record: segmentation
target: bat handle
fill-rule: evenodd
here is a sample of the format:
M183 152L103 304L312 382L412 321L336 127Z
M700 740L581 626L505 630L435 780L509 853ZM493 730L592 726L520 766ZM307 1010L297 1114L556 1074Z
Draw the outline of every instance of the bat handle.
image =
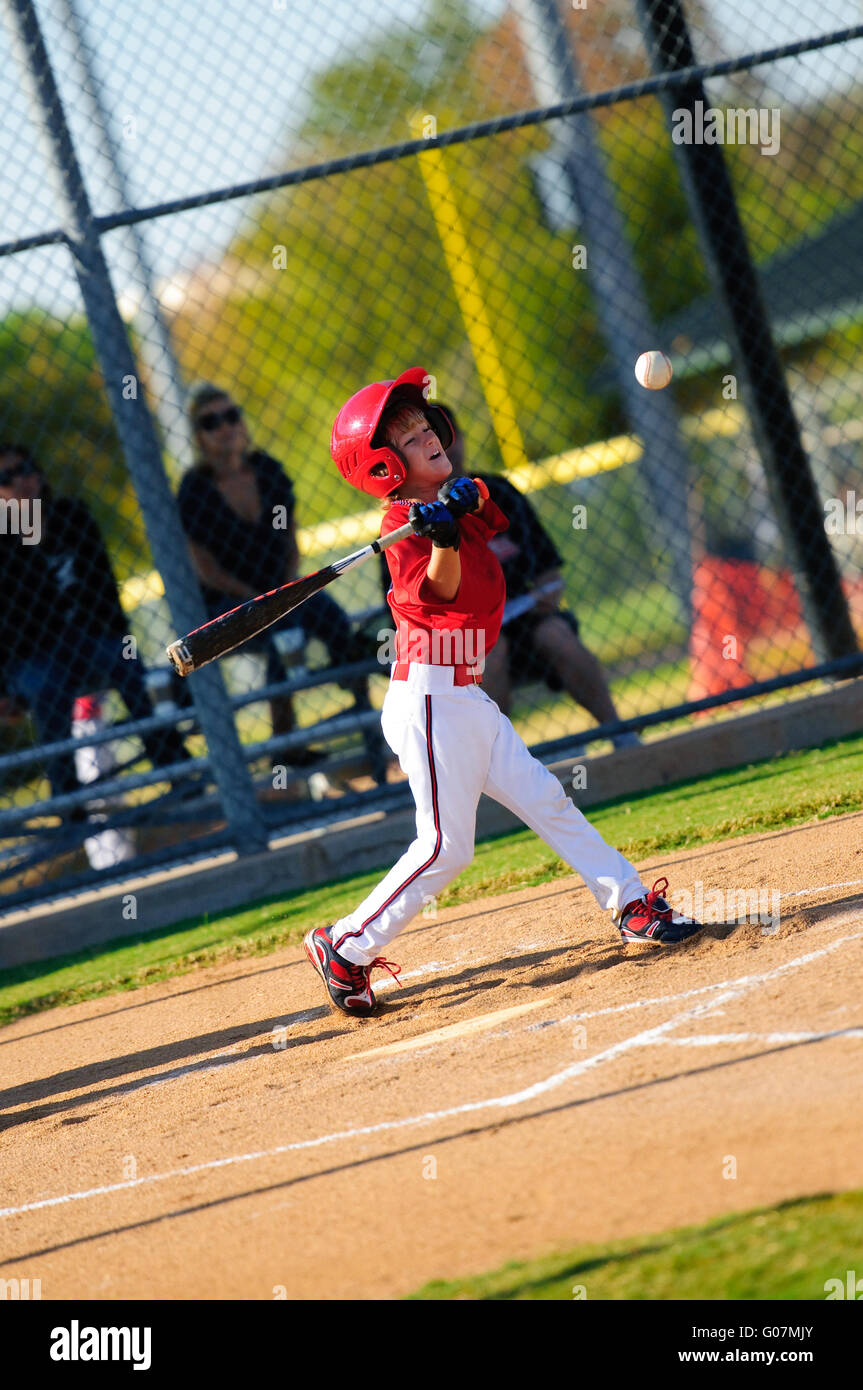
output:
M380 553L399 541L415 533L412 525L408 522L396 530L384 537L372 542L372 548L376 553Z
M381 552L401 540L415 533L412 524L408 522L388 535L373 542L371 548L377 553ZM488 489L481 480L476 480L483 502L489 495Z
M190 653L183 639L178 639L166 648L167 654L177 672L182 676L186 676L195 670L195 665Z

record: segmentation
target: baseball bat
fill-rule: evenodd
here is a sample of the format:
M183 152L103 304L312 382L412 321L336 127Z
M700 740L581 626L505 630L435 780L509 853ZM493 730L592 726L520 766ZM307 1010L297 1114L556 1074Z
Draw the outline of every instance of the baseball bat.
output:
M167 647L167 654L178 674L186 676L232 651L276 622L352 568L414 533L409 522L398 529L318 571L255 597L176 640Z

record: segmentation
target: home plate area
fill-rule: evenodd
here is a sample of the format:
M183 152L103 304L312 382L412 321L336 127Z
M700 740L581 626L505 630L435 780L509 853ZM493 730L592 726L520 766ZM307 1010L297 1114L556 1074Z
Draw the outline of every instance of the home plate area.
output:
M0 1275L41 1280L42 1298L390 1298L410 1293L430 1280L465 1276L584 1243L655 1232L798 1196L863 1186L859 1073L863 1052L863 817L852 815L795 829L735 840L638 865L646 882L667 875L673 892L770 895L771 913L755 912L728 932L716 927L676 949L626 945L576 877L418 918L387 953L403 965L399 983L376 975L380 1017L352 1021L330 1010L301 946L196 972L163 984L23 1019L1 1033L5 1080L0 1099L6 1178L0 1216Z

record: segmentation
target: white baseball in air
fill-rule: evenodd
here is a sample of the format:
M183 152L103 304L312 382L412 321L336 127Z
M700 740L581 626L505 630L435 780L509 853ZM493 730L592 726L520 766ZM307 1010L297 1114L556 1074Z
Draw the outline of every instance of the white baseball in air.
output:
M673 374L671 361L665 353L659 350L653 350L642 353L637 359L634 370L638 382L647 389L654 390L665 388L671 381Z

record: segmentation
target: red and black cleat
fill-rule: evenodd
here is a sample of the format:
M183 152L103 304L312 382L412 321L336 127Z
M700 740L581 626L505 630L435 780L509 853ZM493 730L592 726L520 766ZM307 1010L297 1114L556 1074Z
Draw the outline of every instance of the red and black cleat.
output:
M304 944L309 959L326 986L331 1003L343 1013L353 1016L369 1016L376 1011L377 1003L370 984L370 974L373 968L386 968L396 981L401 968L378 956L368 965L358 965L344 958L333 947L330 928L318 928L306 934Z
M623 942L646 942L665 946L679 944L703 929L703 925L674 911L662 895L668 889L668 880L663 878L654 882L653 889L642 898L626 906L617 920Z

